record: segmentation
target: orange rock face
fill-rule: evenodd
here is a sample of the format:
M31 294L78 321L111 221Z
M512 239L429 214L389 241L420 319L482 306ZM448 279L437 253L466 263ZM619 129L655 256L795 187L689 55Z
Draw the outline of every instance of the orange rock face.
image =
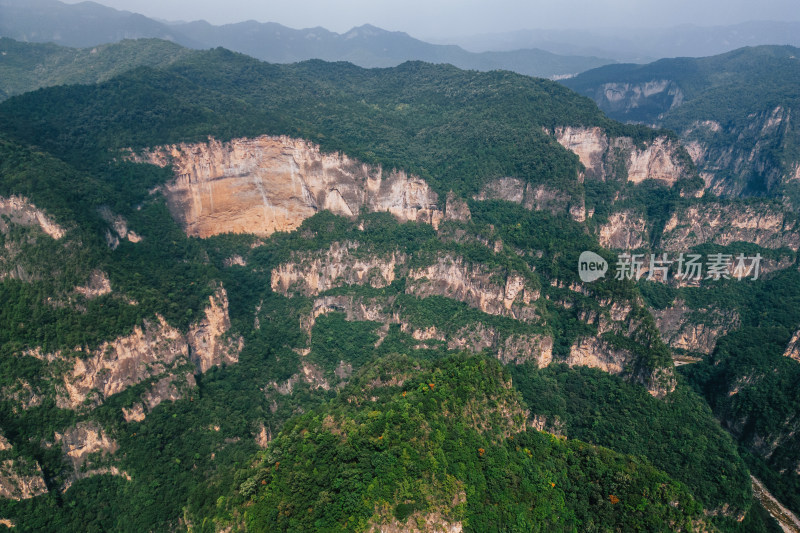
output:
M356 216L363 211L388 211L402 221L419 221L437 225L443 215L437 205L438 197L423 180L400 171L387 172L351 159L342 154L324 154L311 142L283 137L262 136L251 139L237 139L223 143L212 139L206 143L173 145L155 148L137 156L136 160L164 166L172 163L176 176L165 191L171 211L190 236L207 237L223 233L249 233L266 236L278 231L293 231L307 218L324 209L339 215Z

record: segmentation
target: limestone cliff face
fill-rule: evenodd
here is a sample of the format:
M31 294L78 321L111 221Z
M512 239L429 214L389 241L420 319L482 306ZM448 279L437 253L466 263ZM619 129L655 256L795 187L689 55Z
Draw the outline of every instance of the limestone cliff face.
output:
M188 333L183 334L160 317L155 320L146 320L130 334L105 343L95 350L89 351L79 347L75 350L79 356L67 356L61 353L43 354L39 351L32 351L27 354L50 362L57 394L56 402L59 408L72 409L89 408L99 405L107 398L143 381L162 376L143 396L143 407L133 406L125 416L131 421L141 417L133 411L144 413L144 407L151 409L166 399L176 399L178 384L185 382L188 386L179 390L194 386L193 372L203 373L213 366L235 363L243 346L240 337L230 337L227 293L220 286L211 297L205 311L205 316L190 326ZM66 371L58 370L66 365Z
M105 233L106 242L110 248L115 249L119 246L120 240L127 240L133 243L137 243L141 241L141 237L133 231L129 230L127 220L123 217L112 212L108 207L104 206L98 210L100 215L109 225Z
M376 288L387 287L395 278L395 266L405 263L405 255L393 252L382 256L373 255L359 250L359 244L355 242L333 243L327 251L293 254L292 260L273 269L271 277L271 286L273 291L288 295L295 292L300 292L307 295L315 295L332 288L347 285L369 285Z
M487 183L475 199L480 201L491 200L503 200L523 205L527 209L539 211L547 211L554 215L567 213L577 221L584 221L586 217L585 207L583 198L576 199L557 189L543 185L533 185L517 178L505 177Z
M593 97L600 107L608 112L635 114L637 108L656 105L665 109L677 107L684 101L684 94L678 84L671 80L665 79L653 79L648 81L636 83L627 83L613 82L603 84L595 90Z
M784 353L784 356L789 357L800 363L800 329L794 333Z
M119 449L119 445L114 439L110 438L100 426L93 422L80 422L76 426L66 429L63 433L55 432L55 442L61 445L65 457L72 467L72 472L69 478L68 484L75 480L85 478L93 475L109 473L115 475L121 475L118 469L107 464L107 459Z
M630 210L626 210L610 214L608 222L600 227L598 233L598 239L601 246L608 248L630 250L636 249L645 246L649 245L648 225L646 219L642 216Z
M18 500L29 499L48 492L40 465L34 459L17 458L15 459L6 459L0 462L0 498Z
M584 337L576 341L570 349L570 354L565 362L571 367L578 366L585 366L599 369L612 374L630 374L636 362L636 356L630 351L613 346L608 342L599 337ZM662 397L674 390L676 383L673 367L655 368L649 375L637 375L632 377L646 387L651 396Z
M651 309L662 338L673 348L705 354L710 354L713 350L718 339L738 327L739 323L739 316L734 312L723 312L716 309L709 309L693 310L687 307L683 301L678 300L670 307L663 309Z
M797 172L791 161L783 162L774 154L780 151L792 134L792 110L782 105L750 115L745 123L727 123L723 125L713 120L698 120L678 131L691 156L707 183L707 188L718 196L744 196L777 192L782 185L795 179Z
M436 262L428 267L413 269L409 272L406 293L415 295L422 298L434 295L442 296L464 302L488 314L506 316L527 321L534 320L536 316L536 307L531 305L539 296L539 292L528 285L524 276L516 272L501 273L495 272L479 264L468 264L460 257L445 254L438 257ZM499 274L504 280L497 279Z
M665 137L659 137L646 144L643 148L635 145L632 139L625 137L609 138L601 128L560 127L555 129L554 134L560 144L577 154L586 169L585 178L604 180L622 178L616 174L620 162L625 169L628 182L639 183L648 179L658 180L666 184L671 185L681 178L689 175L690 170L679 153L682 149L680 144Z
M449 334L439 330L434 326L421 327L410 324L404 316L402 310L394 305L395 300L392 296L386 300L359 297L351 295L321 296L314 301L311 311L301 319L301 327L311 335L317 317L334 312L343 313L348 321L372 321L384 324L399 324L402 331L420 342L420 347L428 341L446 343L449 349L461 349L477 353L485 349L496 352L499 359L506 363L521 364L528 361L536 362L539 367L547 366L552 360L553 338L546 334L519 334L503 337L491 327L480 323L469 325ZM380 328L379 335L384 336L387 330Z
M750 242L766 248L787 247L796 252L800 247L800 236L796 223L789 220L780 208L769 205L732 204L710 203L692 206L676 211L667 222L664 228L661 244L664 249L670 251L685 251L694 246L705 243L726 245L739 241Z
M0 216L0 232L5 233L8 229L8 224L4 218L12 223L27 226L38 226L44 233L57 240L62 238L66 235L66 230L45 213L34 205L26 198L20 196L0 197Z
M162 166L172 164L177 177L164 189L172 212L190 236L207 237L223 233L250 233L267 236L277 231L291 231L316 212L327 209L339 215L356 216L363 211L388 211L400 220L427 222L436 226L444 215L437 205L438 197L423 180L400 171L386 172L351 159L341 153L325 154L315 145L307 141L283 137L262 136L251 139L243 138L224 143L211 139L206 143L173 145L155 148L139 155L135 159Z

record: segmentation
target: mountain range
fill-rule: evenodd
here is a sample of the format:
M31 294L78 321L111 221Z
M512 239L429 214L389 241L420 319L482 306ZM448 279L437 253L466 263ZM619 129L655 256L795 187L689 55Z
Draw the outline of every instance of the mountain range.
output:
M276 23L261 23L253 21L217 26L201 21L187 23L167 24L136 14L117 10L92 2L65 4L56 0L1 0L0 5L0 36L28 42L49 42L72 47L86 48L128 39L155 38L173 41L184 46L197 49L221 46L273 63L288 63L311 59L334 61L348 61L363 67L389 67L410 60L452 64L461 68L485 71L503 69L541 77L562 77L613 62L609 59L587 56L564 56L538 49L520 49L511 51L472 53L454 45L435 45L418 40L402 32L391 32L369 25L360 26L340 35L322 28L292 29Z

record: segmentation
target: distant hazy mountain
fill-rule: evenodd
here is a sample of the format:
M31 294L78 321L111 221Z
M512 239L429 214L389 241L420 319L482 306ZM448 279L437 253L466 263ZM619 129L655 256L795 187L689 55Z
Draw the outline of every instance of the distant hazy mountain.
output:
M355 28L341 35L322 28L296 30L274 23L261 23L254 21L218 26L202 21L169 25L143 16L113 9L91 2L69 5L53 0L0 0L0 36L31 42L52 42L66 46L87 47L134 38L157 38L170 40L191 48L210 48L221 46L270 62L287 63L310 59L322 59L330 61L348 61L363 67L389 67L410 60L452 64L460 68L486 71L500 69L542 77L563 77L615 62L611 60L592 56L563 56L536 49L525 49L497 52L472 53L454 45L436 45L421 41L401 32L392 32L368 25Z
M638 122L672 129L681 136L714 193L735 195L785 194L800 202L800 128L795 118L800 110L800 49L789 46L762 46L744 48L712 57L664 59L645 65L625 64L611 65L586 72L562 83L582 94L591 97L608 116L621 121Z
M473 52L492 50L510 50L526 48L537 48L560 54L609 57L619 61L646 62L665 57L699 57L719 54L742 47L771 44L800 46L800 21L754 21L734 25L706 27L689 25L660 29L622 28L578 30L525 30L503 33L486 34L459 38L451 41Z
M65 46L80 47L87 47L129 39L146 38L157 38L176 41L186 46L198 46L186 38L177 34L174 28L141 15L114 9L89 1L76 4L67 4L54 0L0 0L0 36L12 38L20 41L39 42L51 42Z

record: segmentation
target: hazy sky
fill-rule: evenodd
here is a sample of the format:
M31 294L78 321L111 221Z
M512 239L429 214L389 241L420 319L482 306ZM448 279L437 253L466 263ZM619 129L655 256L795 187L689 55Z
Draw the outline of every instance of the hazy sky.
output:
M339 32L367 23L391 30L402 30L419 37L451 36L522 29L552 28L625 27L659 27L690 23L704 26L735 23L751 20L800 20L800 0L629 0L401 0L345 0L337 2L322 0L266 0L261 2L250 0L97 0L102 4L162 19L187 21L201 19L218 24L254 19L263 22L272 21L296 28L320 26ZM80 0L64 0L69 4Z

